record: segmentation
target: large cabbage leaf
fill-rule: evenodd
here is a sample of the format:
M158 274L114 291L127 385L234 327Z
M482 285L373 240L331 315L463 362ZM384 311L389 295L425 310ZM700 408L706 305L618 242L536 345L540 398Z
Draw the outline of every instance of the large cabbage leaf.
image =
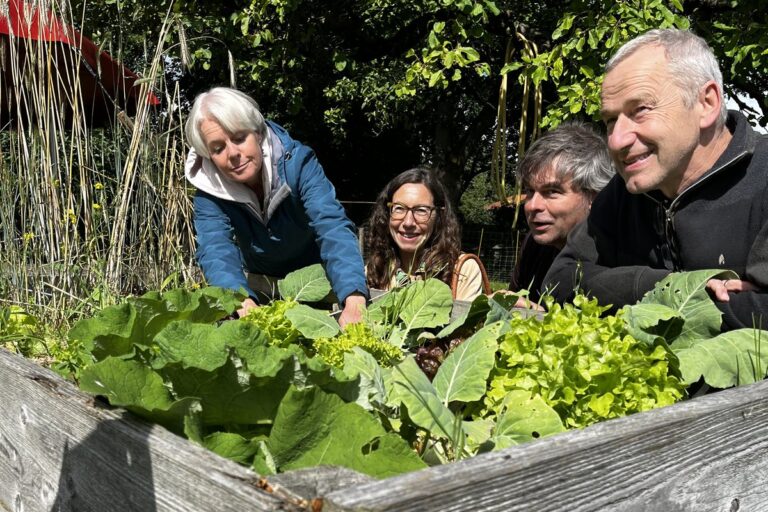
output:
M321 264L315 264L290 273L283 279L278 281L278 290L283 298L304 302L318 302L324 299L331 291L331 286L328 280L324 269Z
M712 338L720 333L722 314L714 303L706 289L706 283L713 278L735 279L739 277L733 272L714 269L669 274L644 296L638 305L629 308L628 321L638 321L633 325L651 335L662 335L673 348L681 348L696 340ZM683 322L676 321L669 310L658 306L665 306L674 311ZM659 321L654 326L653 317L658 316Z
M741 329L727 332L710 339L700 340L685 348L674 350L680 362L680 366L684 382L689 385L696 382L702 377L707 384L716 388L723 388L752 383L765 378L768 367L768 331L753 329Z
M278 410L273 427L266 444L278 470L282 471L325 464L344 466L378 478L384 478L405 472L426 468L425 464L403 439L396 434L388 433L372 415L355 403L346 403L337 396L313 387L301 390L292 387L286 394Z
M447 407L453 401L470 402L481 400L486 391L488 376L494 365L497 346L497 340L502 327L502 322L483 328L467 340L451 351L438 370L432 383L440 398Z

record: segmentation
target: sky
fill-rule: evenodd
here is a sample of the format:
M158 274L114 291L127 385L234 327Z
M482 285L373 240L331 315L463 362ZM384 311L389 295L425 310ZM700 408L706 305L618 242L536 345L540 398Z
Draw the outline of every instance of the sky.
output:
M757 103L754 99L745 96L741 96L740 99L748 105L753 108L758 112L761 111ZM729 109L734 109L738 111L739 107L736 102L726 96L727 99L726 104ZM754 122L752 123L756 130L762 133L768 133L766 129L758 125Z

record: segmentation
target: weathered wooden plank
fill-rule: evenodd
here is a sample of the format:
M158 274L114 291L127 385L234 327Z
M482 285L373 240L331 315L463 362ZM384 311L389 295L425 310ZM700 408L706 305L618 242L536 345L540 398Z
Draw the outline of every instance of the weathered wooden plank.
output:
M147 424L122 411L103 406L53 373L0 348L0 509L29 512L68 511L184 511L197 510L240 511L295 510L299 508L295 502L264 491L258 487L258 476L246 468L218 456L175 435L160 427Z
M269 484L275 487L284 489L297 498L310 502L314 499L325 495L337 490L348 488L379 481L372 477L344 467L336 466L319 466L310 468L299 469L268 477Z
M768 510L768 380L753 385L724 391L653 411L605 422L579 431L573 431L457 463L433 468L331 493L325 496L325 511L364 510L368 511L505 510L590 511L594 510L681 511L711 511L726 512Z

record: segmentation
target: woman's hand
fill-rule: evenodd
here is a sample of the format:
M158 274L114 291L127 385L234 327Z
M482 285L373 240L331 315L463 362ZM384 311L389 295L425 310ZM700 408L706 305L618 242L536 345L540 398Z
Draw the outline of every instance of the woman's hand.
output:
M249 310L259 307L252 298L248 297L242 303L241 307L236 312L239 318L245 317Z
M344 307L338 321L341 328L343 329L347 324L360 322L362 319L362 313L366 305L366 297L360 293L353 293L346 298Z

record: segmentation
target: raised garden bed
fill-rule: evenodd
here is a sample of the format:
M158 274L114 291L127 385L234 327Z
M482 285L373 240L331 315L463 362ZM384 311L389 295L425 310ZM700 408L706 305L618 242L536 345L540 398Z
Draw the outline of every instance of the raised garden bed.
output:
M0 349L0 509L30 512L58 510L96 511L237 510L387 510L724 510L768 510L768 385L765 381L689 400L668 407L594 425L459 462L378 481L341 468L319 468L294 471L264 479L241 465L224 459L157 426L147 424L127 412L105 406L50 371Z
M581 296L565 308L548 302L548 312L533 319L510 313L507 305L482 296L471 305L451 302L446 285L427 281L396 293L369 308L366 323L399 310L388 332L390 344L382 351L383 338L359 335L353 348L342 348L352 334L371 327L361 324L342 332L326 313L283 300L258 309L256 319L222 320L241 300L224 290L174 291L163 297L153 293L100 313L70 330L70 339L90 344L97 361L79 373L80 386L189 437L194 443L81 391L52 372L8 352L0 351L0 508L17 511L64 510L708 510L768 510L768 491L763 491L768 469L766 416L768 351L760 349L767 332L748 329L719 334L717 313L703 288L710 270L665 279L644 301L615 316L600 316L603 308ZM429 381L406 346L405 335L423 318L426 339L458 340ZM668 405L684 397L684 385L701 384L719 387L743 386ZM494 418L472 413L482 397L504 402ZM382 366L372 357L376 350L389 354L396 347L396 366ZM359 373L346 373L349 361L369 361ZM313 280L299 274L296 289L306 290ZM265 386L276 375L291 378L276 387ZM467 338L456 337L468 325L474 326ZM223 459L200 444L246 465ZM389 418L381 421L366 404ZM366 472L320 465L332 463ZM271 400L277 412L263 410ZM172 379L164 384L156 370ZM192 379L179 372L191 368ZM426 350L419 343L409 350Z

